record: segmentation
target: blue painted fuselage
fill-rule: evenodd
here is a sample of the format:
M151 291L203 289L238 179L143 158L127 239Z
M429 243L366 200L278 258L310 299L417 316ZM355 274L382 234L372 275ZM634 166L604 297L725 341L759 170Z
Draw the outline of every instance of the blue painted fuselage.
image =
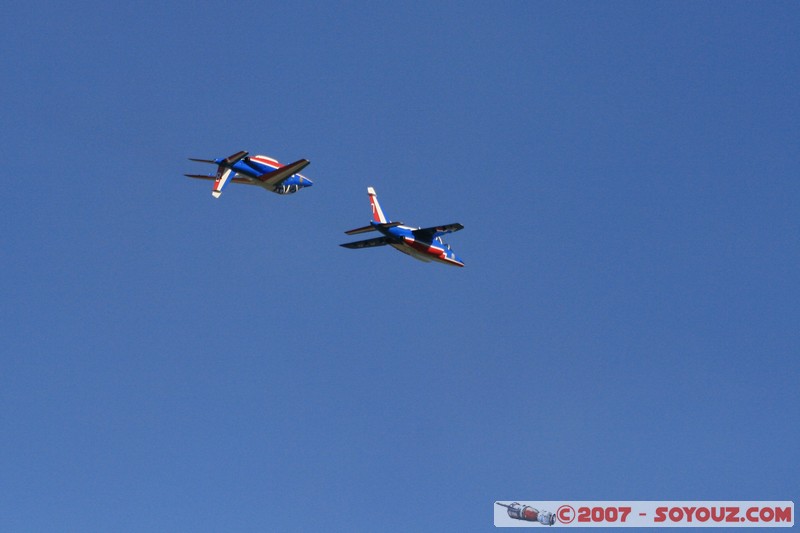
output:
M464 266L463 260L457 256L448 244L443 242L440 236L436 236L429 240L421 238L413 233L417 228L402 225L389 227L377 222L369 222L372 226L389 240L388 244L398 250L424 262L435 261L456 266Z
M260 155L254 155L242 159L231 165L224 165L233 170L236 174L235 177L237 178L250 180L253 184L261 186L279 194L289 194L294 193L305 187L313 185L312 181L298 173L284 179L279 183L274 185L262 182L259 177L274 171L282 167L282 165L272 158ZM217 164L225 164L223 159L218 159Z

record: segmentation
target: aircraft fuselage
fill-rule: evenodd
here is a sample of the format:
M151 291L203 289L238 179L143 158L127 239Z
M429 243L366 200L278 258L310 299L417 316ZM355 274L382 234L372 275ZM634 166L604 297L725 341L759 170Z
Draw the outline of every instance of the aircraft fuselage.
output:
M260 186L268 191L280 194L291 194L311 185L312 181L300 174L295 174L287 178L277 185L274 186L256 179L258 177L282 167L282 165L272 158L260 155L254 155L242 159L232 165L228 165L237 175L234 177L248 179L252 184Z
M424 262L434 261L454 266L464 267L464 263L453 251L450 246L437 237L430 241L418 239L413 233L416 228L401 225L387 228L382 227L378 224L372 223L378 231L390 239L389 245L402 252Z

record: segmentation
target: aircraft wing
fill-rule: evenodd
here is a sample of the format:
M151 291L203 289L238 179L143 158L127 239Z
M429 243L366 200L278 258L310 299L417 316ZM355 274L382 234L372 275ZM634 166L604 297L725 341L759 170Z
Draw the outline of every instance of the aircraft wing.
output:
M202 179L214 181L217 179L216 176L210 175L185 174L185 176L192 178L198 179ZM231 182L251 185L255 185L255 183L249 179L238 177L234 177L230 179Z
M365 240L342 244L340 246L348 248L355 249L373 247L386 245L390 242L389 238L385 237L376 238Z
M441 235L458 231L465 227L459 223L454 223L445 225L433 227L419 229L412 231L415 237L425 241L429 241L438 236Z
M295 162L267 173L260 175L256 179L272 187L276 186L286 179L297 173L310 164L310 160L302 159Z

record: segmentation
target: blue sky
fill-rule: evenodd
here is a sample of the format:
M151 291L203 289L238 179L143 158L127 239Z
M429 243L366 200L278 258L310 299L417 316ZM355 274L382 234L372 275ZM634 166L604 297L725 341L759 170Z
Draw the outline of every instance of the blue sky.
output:
M798 496L800 301L798 206L800 195L800 8L795 2L540 2L344 3L33 3L6 6L0 52L0 135L4 180L0 384L0 529L18 531L354 531L478 531L491 529L494 500L796 500ZM460 221L466 228L447 240L467 264L463 269L417 262L390 249L346 250L344 231L369 221L366 186L375 186L388 217L423 226ZM243 149L289 162L306 156L315 186L287 198L233 185L216 201L208 185L181 176L208 169L186 157L221 157Z

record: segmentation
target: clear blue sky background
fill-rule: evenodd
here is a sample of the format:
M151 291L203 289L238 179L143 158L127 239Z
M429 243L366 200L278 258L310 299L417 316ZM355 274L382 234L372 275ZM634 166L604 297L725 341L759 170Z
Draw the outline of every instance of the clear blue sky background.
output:
M0 531L376 531L485 531L491 529L494 500L623 499L798 500L800 429L800 230L800 5L796 2L402 2L390 7L374 3L18 2L4 6L0 90L3 196L0 409ZM461 221L467 228L447 239L467 264L463 269L417 262L390 249L345 250L343 231L369 221L366 186L375 186L389 217L421 226ZM181 175L210 169L186 157L221 157L243 149L291 161L306 156L315 186L288 198L233 184L215 201L207 184Z

